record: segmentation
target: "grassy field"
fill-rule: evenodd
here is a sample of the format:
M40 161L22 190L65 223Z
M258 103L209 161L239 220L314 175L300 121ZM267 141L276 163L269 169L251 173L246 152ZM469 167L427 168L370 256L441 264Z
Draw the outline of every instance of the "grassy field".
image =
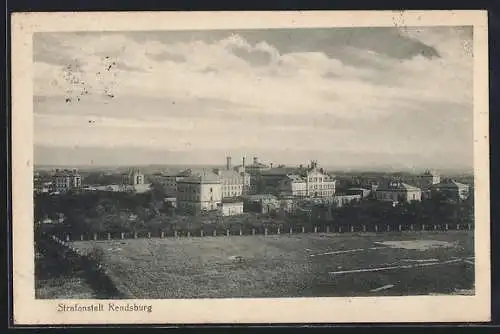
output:
M87 250L97 247L104 251L103 263L110 269L112 278L121 290L131 298L200 298L349 296L412 295L439 293L452 293L464 289L474 289L474 247L473 232L462 231L450 232L421 232L370 234L306 234L271 236L243 236L191 238L145 239L106 241L78 241L73 243L74 247Z

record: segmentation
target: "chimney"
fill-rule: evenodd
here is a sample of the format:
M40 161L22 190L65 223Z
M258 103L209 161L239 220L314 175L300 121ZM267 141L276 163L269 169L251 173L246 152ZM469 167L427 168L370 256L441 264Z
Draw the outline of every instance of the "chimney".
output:
M229 156L225 159L227 160L226 165L226 169L229 170L231 169L231 157Z
M273 163L270 163L270 167L273 168Z
M256 164L258 164L258 157L254 157L253 159L253 163Z
M242 165L243 169L246 167L245 162L245 157L242 157Z

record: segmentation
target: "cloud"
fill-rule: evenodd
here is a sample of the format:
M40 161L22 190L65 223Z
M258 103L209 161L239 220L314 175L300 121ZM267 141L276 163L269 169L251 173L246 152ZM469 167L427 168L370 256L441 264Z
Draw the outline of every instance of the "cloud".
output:
M226 149L251 146L255 150L284 147L291 149L304 149L309 145L327 151L338 144L349 149L400 154L413 150L417 152L453 152L468 157L470 152L461 153L457 147L465 147L471 136L457 132L472 127L472 80L471 29L462 28L392 29L316 29L216 32L173 32L89 34L38 34L34 45L35 83L36 141L45 145L124 145L161 146L173 150L218 147ZM434 124L454 123L459 118L460 130L430 131ZM102 121L89 127L88 117L101 115ZM419 137L419 133L440 138L441 146L437 146L430 138ZM83 135L84 129L93 135Z

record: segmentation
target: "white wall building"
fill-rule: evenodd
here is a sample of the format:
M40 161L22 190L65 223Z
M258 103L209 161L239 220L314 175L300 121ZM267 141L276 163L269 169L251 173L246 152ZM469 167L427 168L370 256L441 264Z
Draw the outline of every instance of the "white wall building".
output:
M220 207L222 199L222 190L219 176L207 171L203 171L198 173L194 173L190 176L178 181L177 186L178 191L177 196L177 208L190 212L209 211L217 210Z

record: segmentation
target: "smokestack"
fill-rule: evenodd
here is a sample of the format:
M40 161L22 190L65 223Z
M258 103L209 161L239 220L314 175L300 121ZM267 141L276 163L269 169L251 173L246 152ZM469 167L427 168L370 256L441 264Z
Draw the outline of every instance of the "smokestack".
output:
M226 169L229 170L231 169L231 158L229 155L226 159L227 161L226 165Z
M242 157L242 167L245 168L246 167L245 162L245 157Z
M253 160L254 164L257 164L258 162L258 157L254 157Z
M273 163L270 163L270 167L273 168Z

